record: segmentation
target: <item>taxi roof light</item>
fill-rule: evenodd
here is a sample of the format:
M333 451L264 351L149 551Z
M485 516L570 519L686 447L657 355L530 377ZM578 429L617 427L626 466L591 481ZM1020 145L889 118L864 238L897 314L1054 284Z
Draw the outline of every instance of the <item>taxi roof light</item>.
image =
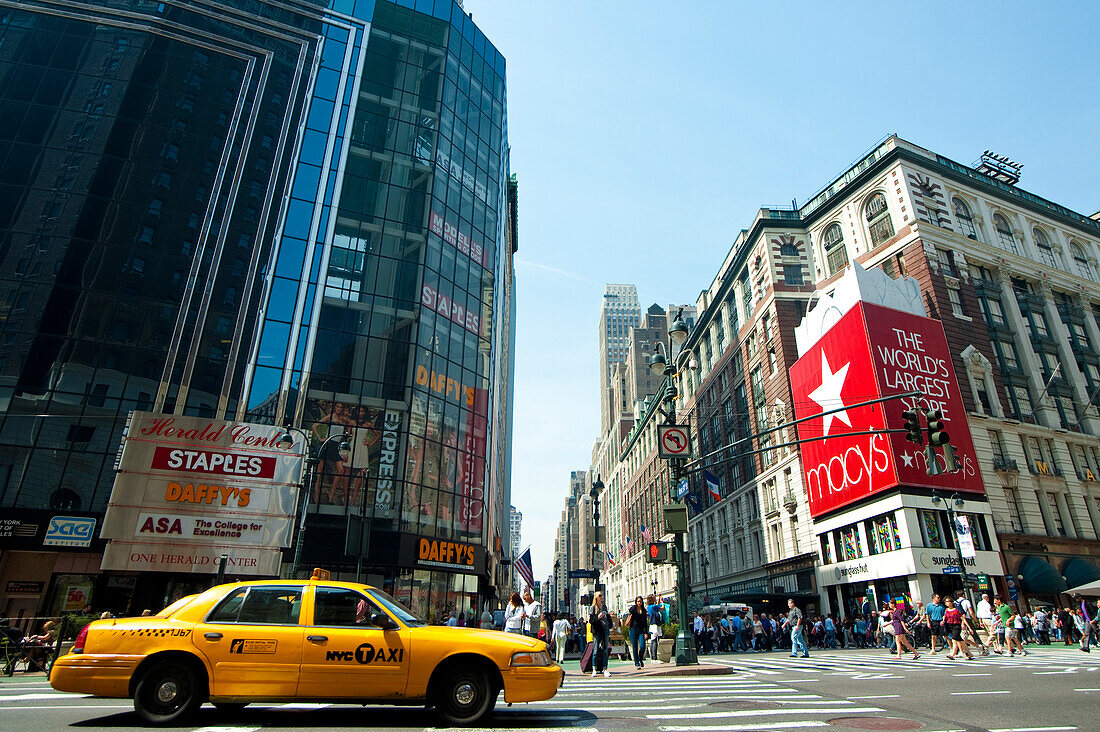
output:
M331 571L321 568L314 568L311 576L311 580L331 580Z

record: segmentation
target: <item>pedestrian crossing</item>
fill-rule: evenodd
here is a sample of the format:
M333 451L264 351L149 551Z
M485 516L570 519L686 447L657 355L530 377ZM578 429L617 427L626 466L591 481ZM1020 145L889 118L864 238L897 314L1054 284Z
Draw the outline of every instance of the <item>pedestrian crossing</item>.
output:
M746 732L752 730L777 730L827 727L832 718L881 714L886 711L871 703L840 699L831 699L772 680L732 676L690 677L663 677L595 679L572 677L552 700L526 705L524 709L538 713L592 712L602 720L607 717L637 719L637 726L656 727L665 732Z
M926 651L921 652L921 657L915 660L909 655L903 655L900 661L885 649L845 650L812 653L809 658L791 657L785 653L774 653L765 655L739 654L703 658L704 662L731 666L736 670L759 676L804 681L809 677L823 675L846 676L856 680L902 678L911 673L950 671L953 675L964 676L988 675L1004 668L1026 669L1037 675L1066 675L1082 673L1100 672L1100 659L1093 665L1089 665L1090 657L1073 649L1049 649L1029 652L1028 656L991 655L981 656L976 653L973 662L961 657L949 660L943 652L933 655Z

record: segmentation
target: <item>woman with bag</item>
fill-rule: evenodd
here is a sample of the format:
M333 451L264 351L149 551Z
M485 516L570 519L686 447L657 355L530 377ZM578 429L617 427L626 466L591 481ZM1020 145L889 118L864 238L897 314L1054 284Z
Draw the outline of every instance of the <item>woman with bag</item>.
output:
M510 598L509 603L505 610L504 621L504 631L508 633L523 634L523 624L526 616L524 604L520 595L518 592L513 592Z
M642 596L637 596L634 603L629 609L626 619L625 624L629 631L629 640L635 667L640 669L644 667L643 658L645 646L645 637L648 630L647 624L648 618L648 613Z
M896 656L897 660L901 660L901 654L903 650L908 650L912 652L914 660L919 659L919 654L911 642L911 630L905 621L903 609L894 602L890 602L888 606L890 610L890 619L896 644Z
M969 661L973 659L968 647L962 640L962 629L967 621L961 610L957 607L951 597L946 597L945 601L947 608L944 615L943 624L947 632L947 637L951 646L951 653L945 656L949 659L954 659L957 654L964 653Z
M591 606L589 623L593 642L593 664L592 677L595 678L600 671L608 679L611 675L607 667L612 619L604 603L604 598L602 592L596 592Z

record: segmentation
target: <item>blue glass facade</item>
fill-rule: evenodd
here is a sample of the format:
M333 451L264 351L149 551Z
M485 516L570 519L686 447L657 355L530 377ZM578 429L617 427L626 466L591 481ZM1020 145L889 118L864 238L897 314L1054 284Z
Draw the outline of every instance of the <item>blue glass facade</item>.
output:
M59 13L60 3L43 0L0 12L0 112L15 123L0 130L0 255L5 263L0 278L0 507L39 523L58 511L100 516L110 493L114 455L128 411L143 409L291 425L311 435L316 448L328 435L347 432L355 445L348 461L322 453L311 495L305 559L374 579L427 614L458 606L468 610L490 595L508 498L514 210L507 155L504 59L453 0L345 1L289 6L268 2L163 4L138 0L89 2L76 17ZM414 549L421 537L475 546L477 564L462 568L421 563ZM349 516L371 527L364 552L343 553ZM28 552L41 544L0 539L3 548Z

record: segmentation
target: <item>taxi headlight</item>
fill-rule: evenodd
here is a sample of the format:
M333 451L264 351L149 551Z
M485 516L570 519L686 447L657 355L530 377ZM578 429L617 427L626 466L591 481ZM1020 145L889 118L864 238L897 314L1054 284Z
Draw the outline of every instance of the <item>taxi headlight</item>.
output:
M526 651L513 653L510 666L547 666L551 665L551 660L549 654L544 651Z

